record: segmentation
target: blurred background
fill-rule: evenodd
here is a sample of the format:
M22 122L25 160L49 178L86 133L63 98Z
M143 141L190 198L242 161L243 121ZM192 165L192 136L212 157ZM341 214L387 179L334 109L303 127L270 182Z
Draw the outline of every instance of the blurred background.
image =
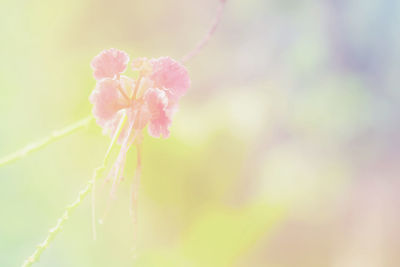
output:
M89 198L78 208L36 266L163 266L196 267L200 266L337 267L400 267L400 180L400 120L399 116L400 92L400 2L395 0L245 0L228 0L219 28L205 48L186 65L193 83L174 118L169 140L145 138L138 213L138 236L134 236L134 231L129 214L129 185L135 166L135 150L130 151L124 182L119 187L116 199L104 224L98 226L98 241L92 240ZM189 1L185 0L0 0L0 157L90 114L91 108L88 97L95 84L89 63L103 49L113 47L127 51L133 57L157 57L166 55L179 59L193 48L210 27L218 6L218 0ZM87 181L104 156L109 140L94 122L90 126L0 170L0 266L19 266L32 252ZM109 186L97 191L97 211L101 215L109 198Z

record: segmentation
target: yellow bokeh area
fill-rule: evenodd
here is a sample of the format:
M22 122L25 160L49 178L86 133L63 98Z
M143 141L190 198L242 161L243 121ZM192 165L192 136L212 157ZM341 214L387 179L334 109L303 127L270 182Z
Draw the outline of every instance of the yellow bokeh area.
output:
M156 267L396 267L400 265L399 253L400 159L399 82L400 58L399 19L400 5L391 0L337 1L226 0L220 23L207 44L185 64L191 79L191 86L180 102L179 111L174 115L169 139L152 138L145 131L136 225L129 214L131 181L136 167L136 148L132 147L128 154L122 182L118 185L115 197L110 196L111 184L104 182L110 167L96 185L96 220L103 219L97 226L97 239L93 241L90 195L75 209L59 233L34 266L53 267L121 266ZM211 27L221 1L217 0L0 0L0 158L90 115L92 106L88 98L96 83L90 65L91 60L104 49L115 48L126 51L132 58L169 56L179 61L195 47ZM70 203L75 199L102 161L111 140L93 120L88 125L17 161L0 167L0 266L19 266L29 257ZM119 147L114 147L111 156L112 161L118 156Z

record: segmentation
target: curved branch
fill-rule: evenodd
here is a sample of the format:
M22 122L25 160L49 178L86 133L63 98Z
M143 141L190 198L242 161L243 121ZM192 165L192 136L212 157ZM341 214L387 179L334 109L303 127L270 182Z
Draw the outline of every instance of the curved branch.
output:
M219 0L220 4L217 10L217 12L213 22L210 28L206 34L197 44L194 49L189 52L182 58L181 62L184 63L188 61L198 54L208 42L216 30L221 20L223 11L227 0Z
M120 121L117 129L108 148L104 158L101 166L95 169L92 179L89 180L83 190L79 192L78 196L72 204L68 205L63 214L58 220L56 226L50 229L48 234L46 238L43 242L39 244L33 254L26 260L24 262L22 266L27 267L38 261L41 255L48 247L51 242L61 230L63 226L68 219L73 210L80 205L85 198L92 190L97 179L99 179L106 168L112 150L126 122L127 118L126 114L124 114Z
M5 156L0 159L0 167L14 162L25 157L26 156L31 153L37 151L54 142L75 132L76 131L85 127L92 121L93 117L92 115L87 117L60 130L57 130L48 136L36 142L29 144L23 148L17 151Z

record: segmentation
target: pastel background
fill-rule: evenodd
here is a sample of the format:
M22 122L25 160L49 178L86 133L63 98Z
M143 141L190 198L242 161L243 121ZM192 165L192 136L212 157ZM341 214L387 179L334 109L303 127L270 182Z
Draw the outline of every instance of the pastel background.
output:
M221 24L207 46L186 65L193 84L181 102L180 111L174 118L170 138L165 140L145 137L144 154L139 204L139 237L134 237L128 210L129 180L134 170L134 150L129 153L126 180L118 189L117 197L104 224L98 226L98 240L93 242L91 232L90 199L78 208L36 266L79 267L83 266L264 267L400 267L400 149L400 92L400 2L395 0L310 0L306 1L274 0L228 0ZM193 47L209 28L218 6L218 0L0 0L0 157L90 114L91 108L88 97L95 84L89 63L101 50L112 47L127 51L133 57L156 57L166 55L179 59ZM96 124L92 125L0 170L0 266L19 266L30 254L91 176L94 168L100 164L109 142ZM109 190L107 186L97 196L98 213L104 212Z

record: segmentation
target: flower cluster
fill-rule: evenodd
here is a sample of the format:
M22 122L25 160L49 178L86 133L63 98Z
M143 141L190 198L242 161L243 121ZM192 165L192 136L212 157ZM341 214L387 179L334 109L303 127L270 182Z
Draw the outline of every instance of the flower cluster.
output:
M169 129L172 119L172 115L177 111L179 99L184 95L190 85L190 81L187 71L183 65L168 57L153 59L139 58L132 61L132 70L137 73L137 78L133 79L122 74L127 68L129 61L129 57L125 52L115 49L109 49L103 51L93 59L91 66L94 71L94 77L97 81L96 86L90 96L90 100L93 105L93 114L98 124L103 128L103 132L112 136L118 134L118 141L121 145L121 149L108 177L113 179L111 194L114 195L116 186L122 179L127 153L131 145L135 144L138 150L137 165L135 176L140 176L140 148L143 130L148 124L148 131L151 136L167 138L170 133ZM128 122L123 125L123 121Z
M119 139L120 144L125 139L133 138L134 134L131 133L141 131L147 124L149 134L154 137L162 137L167 138L170 133L169 128L172 120L172 116L177 109L179 100L185 93L190 85L190 80L187 71L183 65L169 57L163 57L155 59L140 58L133 60L131 65L133 70L139 74L136 80L121 74L126 70L129 60L129 56L123 51L115 49L109 49L103 51L93 59L91 66L94 71L94 78L98 81L95 88L90 96L90 100L93 105L93 113L98 124L103 128L104 132L113 135L119 123L121 116L125 113L128 118L128 123L123 129Z

